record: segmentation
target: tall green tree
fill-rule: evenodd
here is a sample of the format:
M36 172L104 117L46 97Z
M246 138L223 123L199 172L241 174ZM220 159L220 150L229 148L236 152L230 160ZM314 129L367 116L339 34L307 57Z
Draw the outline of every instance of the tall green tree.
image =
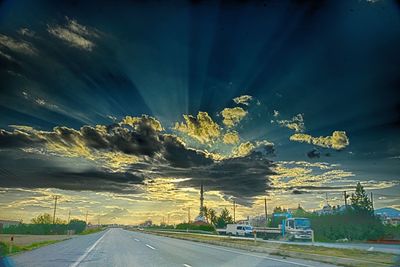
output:
M226 208L224 208L221 212L221 213L218 217L216 223L216 227L218 228L222 228L226 227L227 224L229 224L233 223L233 219L231 215L230 214L229 210Z
M353 207L354 211L359 212L373 214L373 206L371 201L368 197L366 192L360 182L358 182L356 188L355 192L351 196L351 206Z

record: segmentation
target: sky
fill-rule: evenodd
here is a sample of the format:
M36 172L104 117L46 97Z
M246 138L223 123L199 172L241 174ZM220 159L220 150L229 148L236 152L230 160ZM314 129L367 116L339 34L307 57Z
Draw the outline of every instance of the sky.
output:
M386 0L306 1L200 1L167 3L163 1L20 1L2 0L0 8L0 219L29 220L43 212L52 213L54 195L59 195L57 217L66 220L70 212L72 218L84 219L87 212L90 222L134 224L150 219L157 223L169 219L171 224L185 221L190 207L192 219L198 214L200 184L205 186L205 206L219 210L226 207L231 211L233 201L237 202L236 219L263 214L265 197L270 211L274 207L295 208L300 205L309 210L316 210L327 204L340 205L344 204L343 191L352 194L358 181L373 195L375 208L386 207L400 208L400 12L398 2Z

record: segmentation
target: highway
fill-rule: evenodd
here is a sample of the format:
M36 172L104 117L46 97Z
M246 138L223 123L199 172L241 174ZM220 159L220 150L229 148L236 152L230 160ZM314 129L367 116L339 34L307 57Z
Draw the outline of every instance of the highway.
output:
M54 266L61 267L66 266L70 267L85 266L138 266L142 267L151 266L179 266L190 267L205 266L209 267L216 266L275 266L310 266L327 267L331 265L305 260L286 258L241 250L182 240L129 231L118 228L112 228L105 231L89 235L80 236L31 251L16 255L8 259L12 266L25 266L46 267Z

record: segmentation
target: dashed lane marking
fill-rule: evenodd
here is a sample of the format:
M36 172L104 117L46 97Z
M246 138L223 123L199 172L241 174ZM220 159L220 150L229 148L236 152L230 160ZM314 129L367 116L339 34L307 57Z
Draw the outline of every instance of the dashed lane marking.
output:
M86 250L86 252L80 257L78 259L75 263L70 266L71 267L77 267L88 255L97 245L104 237L108 232L108 231L104 233L90 248Z
M150 245L147 244L145 245L151 249L155 250L155 248Z

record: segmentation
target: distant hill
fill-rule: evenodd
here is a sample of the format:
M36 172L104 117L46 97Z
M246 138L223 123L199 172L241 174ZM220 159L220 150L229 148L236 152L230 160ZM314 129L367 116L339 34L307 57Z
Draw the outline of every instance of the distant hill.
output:
M400 217L400 210L392 208L379 208L381 209L377 209L373 212L377 215L384 215L392 218L395 217Z

